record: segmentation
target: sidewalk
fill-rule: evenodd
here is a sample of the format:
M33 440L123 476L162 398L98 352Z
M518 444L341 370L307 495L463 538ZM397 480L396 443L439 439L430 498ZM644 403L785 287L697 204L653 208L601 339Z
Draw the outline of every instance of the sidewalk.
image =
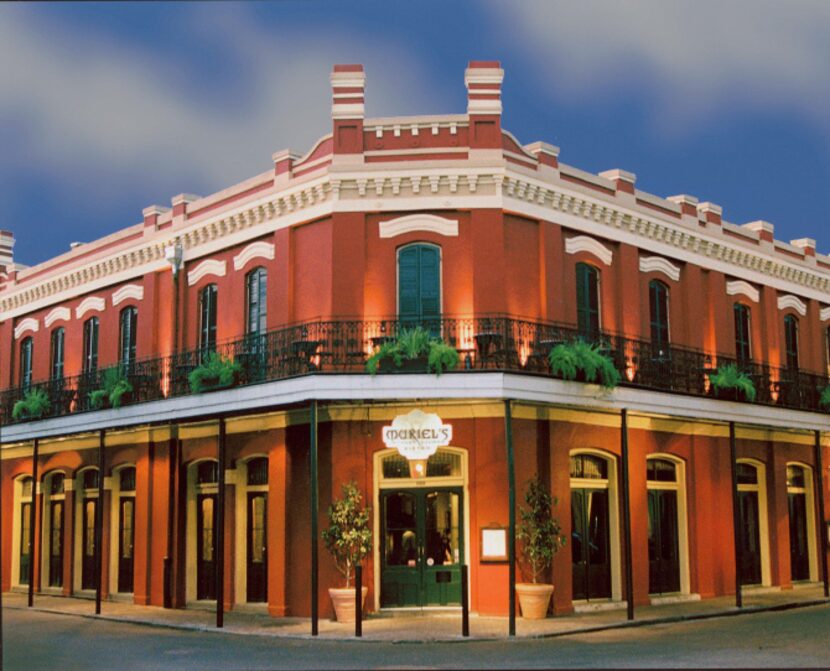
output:
M823 595L821 584L809 584L785 591L745 590L743 610L735 609L733 596L638 607L633 622L627 622L625 609L603 610L555 617L539 621L527 621L517 617L516 637L529 638L550 637L608 629L784 609L830 603ZM311 638L309 618L273 618L266 615L232 611L225 614L224 630L215 629L215 615L214 611L169 609L118 602L102 602L102 615L94 616L94 602L87 599L35 595L34 609L38 611L179 629L231 634L269 636L302 639ZM407 642L462 641L460 612L425 612L415 614L371 615L363 622L363 641ZM508 618L472 615L470 619L470 640L489 640L507 638ZM354 640L354 626L321 619L319 623L319 639ZM3 594L3 608L26 609L26 595L14 592Z

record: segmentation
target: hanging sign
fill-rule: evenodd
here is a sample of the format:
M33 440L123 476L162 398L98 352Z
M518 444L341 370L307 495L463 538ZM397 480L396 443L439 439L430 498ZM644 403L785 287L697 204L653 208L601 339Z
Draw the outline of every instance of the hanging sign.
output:
M404 457L409 460L426 460L440 448L449 445L452 440L452 424L443 424L440 417L433 413L425 413L420 410L416 409L407 414L395 417L391 425L382 428L382 437L386 446L395 449Z

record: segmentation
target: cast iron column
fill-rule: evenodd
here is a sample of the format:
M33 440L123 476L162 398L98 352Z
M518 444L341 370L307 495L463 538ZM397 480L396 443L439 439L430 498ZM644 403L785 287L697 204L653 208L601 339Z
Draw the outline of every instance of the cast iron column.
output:
M818 524L819 544L821 555L824 594L825 598L830 597L830 583L828 579L827 546L827 537L828 531L827 522L825 517L824 496L824 483L821 440L821 431L815 430L815 469L817 476L817 481L816 485L819 517L820 523Z
M627 409L623 408L621 412L621 480L623 516L623 530L626 553L626 584L627 620L634 620L633 560L632 538L631 531L630 494L628 437L627 426Z
M164 608L172 608L173 602L173 567L174 527L176 519L176 488L175 483L178 471L177 467L178 459L178 429L177 425L171 425L168 446L168 522L166 545L166 554L163 565L164 571L163 579L164 585L163 604Z
M742 550L740 540L740 529L741 523L740 516L737 474L735 424L733 420L729 425L730 455L732 486L733 524L736 600L736 607L742 608L742 589L741 578Z
M99 615L101 611L102 573L102 556L104 497L104 484L105 460L104 456L105 438L105 429L101 429L99 433L98 466L98 498L96 503L95 516L95 582L96 586L95 607L95 614Z
M40 487L38 479L39 443L39 439L35 437L33 448L32 477L32 504L30 508L29 541L28 593L28 606L32 608L34 599L34 579L35 557L35 534L36 512L37 502L40 495Z
M318 636L318 506L318 466L317 421L317 400L312 400L310 406L310 483L311 551L311 636Z
M216 628L222 628L224 624L224 580L225 568L224 564L225 552L224 534L225 512L225 454L226 432L225 418L220 416L219 421L218 448L218 464L216 526L215 562L216 574Z
M515 545L516 529L515 500L515 476L512 425L511 401L508 399L504 401L505 407L505 435L507 455L508 500L509 511L508 536L509 595L509 636L516 636L515 592L516 574Z

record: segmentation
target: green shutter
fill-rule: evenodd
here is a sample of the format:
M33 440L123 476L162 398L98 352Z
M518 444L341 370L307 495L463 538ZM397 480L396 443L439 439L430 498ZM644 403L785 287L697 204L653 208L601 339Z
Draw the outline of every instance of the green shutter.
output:
M419 246L410 246L400 250L398 260L399 306L399 318L404 319L415 319L419 318L420 297Z
M420 303L421 318L437 318L440 314L440 257L438 248L429 246L421 246L420 251L420 286L421 292Z
M440 250L432 245L409 245L400 250L398 256L398 287L399 293L398 310L400 320L412 320L435 319L440 317Z

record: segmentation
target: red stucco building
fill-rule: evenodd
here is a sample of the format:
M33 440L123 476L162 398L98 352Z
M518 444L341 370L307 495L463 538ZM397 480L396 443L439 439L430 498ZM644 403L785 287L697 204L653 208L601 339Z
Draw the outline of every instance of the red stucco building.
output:
M777 241L770 223L729 224L719 206L687 195L659 197L637 190L635 175L618 169L594 175L559 162L559 149L543 142L523 145L501 125L501 69L497 62L472 62L466 72L467 114L365 119L363 66L334 66L331 131L301 156L285 149L273 155L273 169L207 197L184 194L143 211L143 221L29 269L14 265L10 232L0 237L0 387L2 391L2 589L48 594L85 594L179 608L221 601L226 609L266 609L274 617L312 614L312 547L317 550L320 616L332 614L325 588L340 584L334 564L313 533L314 495L318 530L342 482L355 479L373 513L374 550L364 566L369 610L459 606L460 566L469 566L471 611L507 614L510 562L487 543L511 537L510 490L538 475L553 494L568 543L553 561L554 613L594 607L716 597L755 585L783 589L823 579L826 572L825 465L828 460L827 414L821 403L830 365L830 258L817 252L814 240ZM439 376L421 371L365 371L365 360L403 328L419 325L459 350L460 366ZM452 427L452 441L430 457L425 474L409 470L406 458L383 443L383 428L414 409L435 414ZM560 344L580 340L596 343L622 377L614 389L553 375L547 356ZM213 350L238 363L233 387L195 394L188 378ZM718 397L711 378L732 365L752 382L755 400ZM95 408L89 394L101 386L117 370L131 383L121 408ZM38 389L48 401L41 417L12 416L15 404Z

